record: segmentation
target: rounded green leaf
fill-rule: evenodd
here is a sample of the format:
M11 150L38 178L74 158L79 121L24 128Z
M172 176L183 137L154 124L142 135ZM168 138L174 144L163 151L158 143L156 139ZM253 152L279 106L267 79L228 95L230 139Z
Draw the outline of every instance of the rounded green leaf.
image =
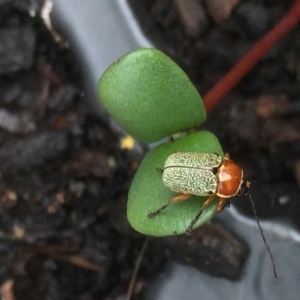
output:
M124 130L138 140L144 142L154 142L179 131L201 124L205 121L206 115L202 99L195 88L181 68L168 57L158 50L142 48L129 53L121 58L107 69L101 78L99 84L99 96L104 106L110 114L121 126Z
M167 208L154 218L148 218L148 214L155 211L177 194L165 187L162 181L162 176L155 168L163 168L166 158L175 151L188 152L217 153L223 156L222 149L217 138L212 134L205 131L200 131L192 134L184 138L172 143L162 144L151 150L145 157L136 173L129 192L127 208L127 218L134 229L144 234L155 236L165 236L184 233L191 221L197 214L201 206L207 197L194 196L182 202L170 204ZM202 214L194 227L198 227L213 217L216 213L217 199L204 209Z

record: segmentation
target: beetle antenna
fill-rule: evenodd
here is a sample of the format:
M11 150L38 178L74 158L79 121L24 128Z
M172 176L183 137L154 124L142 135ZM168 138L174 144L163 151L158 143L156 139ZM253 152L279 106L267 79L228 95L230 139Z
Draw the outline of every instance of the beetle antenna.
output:
M251 184L255 183L255 184L263 187L270 193L272 201L271 204L271 208L273 208L275 203L276 196L275 194L268 186L256 181L251 181Z
M252 198L250 192L249 195L249 199L251 204L255 219L259 229L261 235L264 243L268 252L268 253L270 257L273 268L273 272L276 279L277 278L277 274L275 264L274 258L272 254L269 246L267 242L262 228L260 224L257 212L255 207L254 202ZM249 184L250 186L250 183Z

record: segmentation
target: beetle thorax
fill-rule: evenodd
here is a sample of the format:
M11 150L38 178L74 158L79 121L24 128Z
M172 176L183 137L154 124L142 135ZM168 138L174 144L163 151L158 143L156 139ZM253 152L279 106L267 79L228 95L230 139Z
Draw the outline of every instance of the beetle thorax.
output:
M218 180L217 195L223 198L229 198L236 195L239 191L240 188L243 181L243 170L237 165L230 160L226 158L224 158L223 162L219 168L218 176Z

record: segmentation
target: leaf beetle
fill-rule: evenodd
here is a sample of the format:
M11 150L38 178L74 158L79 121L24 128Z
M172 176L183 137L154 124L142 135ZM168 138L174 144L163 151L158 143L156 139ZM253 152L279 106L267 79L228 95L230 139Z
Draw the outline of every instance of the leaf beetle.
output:
M157 210L148 214L148 218L153 218L162 212L170 204L186 200L193 195L202 196L209 196L201 207L199 212L190 223L186 230L186 234L190 235L194 225L199 218L204 208L212 202L218 196L217 212L221 212L228 203L230 198L237 195L242 196L249 194L249 198L252 205L253 212L265 245L270 256L273 267L275 278L277 277L273 256L267 243L258 219L256 209L249 193L250 181L245 181L243 177L243 170L231 160L227 152L224 157L214 153L180 152L176 151L167 158L163 169L158 169L162 174L163 184L171 190L180 194L172 198L164 205Z
M156 211L149 214L148 217L151 218L155 217L171 203L183 201L193 195L202 196L209 196L201 207L200 212L191 222L186 231L188 235L200 216L203 209L213 201L215 197L219 197L217 209L220 213L227 204L229 199L237 194L244 195L248 192L250 182L243 182L243 171L238 165L231 161L228 154L223 157L214 153L175 152L168 157L165 162L164 168L159 170L162 172L162 178L164 185L171 190L180 194L172 198L164 205Z

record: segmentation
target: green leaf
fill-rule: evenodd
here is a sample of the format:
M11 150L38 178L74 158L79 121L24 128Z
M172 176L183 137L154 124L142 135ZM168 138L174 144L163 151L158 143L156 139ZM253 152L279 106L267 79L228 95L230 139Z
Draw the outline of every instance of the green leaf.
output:
M159 236L166 236L184 233L191 221L197 214L201 206L207 197L193 196L185 201L170 204L165 210L155 217L151 219L148 218L148 214L155 211L163 205L176 194L165 187L162 181L162 175L155 168L163 168L166 158L175 151L188 152L217 153L223 156L222 149L217 138L212 134L205 131L197 132L177 141L170 143L162 144L151 150L145 157L136 173L129 192L127 208L127 218L134 229L146 235ZM205 208L194 228L198 227L213 217L216 213L217 199Z
M125 131L136 139L143 142L154 142L179 131L201 124L205 121L206 115L202 99L195 88L181 68L168 57L158 50L142 48L129 53L121 58L107 69L101 78L99 84L99 96L104 106L110 114L121 126Z

